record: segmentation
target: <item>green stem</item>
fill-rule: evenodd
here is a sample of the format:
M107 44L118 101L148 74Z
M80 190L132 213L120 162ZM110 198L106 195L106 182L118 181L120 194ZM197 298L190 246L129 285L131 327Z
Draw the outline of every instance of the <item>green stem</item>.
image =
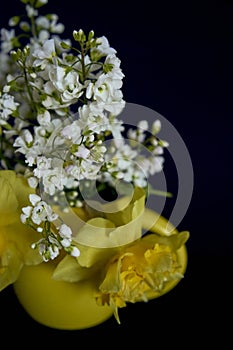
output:
M169 198L173 197L173 194L172 193L159 190L155 189L150 186L149 187L149 191L148 189L149 195L153 195L164 196Z
M26 87L29 97L31 101L31 104L33 112L36 114L37 111L36 106L34 102L32 92L29 86L29 84L27 76L26 68L24 66L24 71L23 69L24 74L24 78L26 83Z
M86 79L86 74L85 63L85 59L86 49L85 51L84 46L82 43L81 48L81 63L82 73L82 77L81 82L84 83Z

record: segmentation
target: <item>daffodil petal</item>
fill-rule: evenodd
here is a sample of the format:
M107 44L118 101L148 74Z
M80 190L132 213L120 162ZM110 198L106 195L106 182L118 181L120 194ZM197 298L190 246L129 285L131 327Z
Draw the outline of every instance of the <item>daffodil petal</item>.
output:
M124 256L115 263L109 264L107 274L105 278L99 287L102 293L116 293L119 291L120 287L119 271L121 266L121 260L122 260Z
M7 248L1 256L0 275L0 292L4 289L9 285L15 282L17 279L19 275L21 269L23 265L21 257L19 253L13 244L8 244Z
M80 265L84 267L90 267L94 265L98 265L99 267L103 267L116 252L118 252L118 248L95 248L81 245L77 245L80 251L80 255L77 259Z
M75 259L69 255L66 255L58 264L54 270L53 273L52 278L56 280L60 280L68 282L77 282L91 278L95 274L97 269L96 266L88 268L84 267L81 266L76 259Z
M181 246L185 244L189 238L190 235L188 231L183 231L176 234L172 235L168 237L164 236L161 236L157 234L149 234L145 236L144 235L143 242L144 244L148 244L153 245L157 243L160 244L168 246L174 251L178 250Z
M173 224L164 217L158 213L146 207L143 216L142 226L145 230L157 233L163 236L169 236L178 233L178 231Z
M18 220L21 212L21 208L28 205L28 195L34 192L34 189L30 188L27 183L26 179L19 175L16 175L15 171L7 170L0 170L0 187L1 191L0 196L0 226L9 225L13 223Z
M1 199L0 204L0 214L1 212L0 221L0 226L6 225L11 223L17 220L18 214L17 210L18 208L18 201L16 196L13 190L11 185L8 180L0 176Z
M34 250L31 248L31 244L36 241L40 238L40 234L20 222L17 222L13 225L11 225L6 228L5 226L6 235L8 242L14 242L15 246L20 253L22 258L22 261L27 265L33 265L42 262L42 258L39 254L38 250Z
M15 282L24 264L31 265L42 263L42 259L37 250L31 249L31 244L39 239L39 234L24 224L20 220L21 208L29 204L28 195L35 192L28 185L26 179L10 170L0 170L0 184L1 188L0 197L0 289L4 288L10 284Z
M135 219L144 211L145 203L145 192L143 189L136 187L134 191L133 195L131 199L130 198L126 196L121 199L117 200L111 204L111 212L108 205L103 206L103 208L108 209L108 210L105 211L105 217L115 223L116 226L121 226L127 224L131 221ZM118 209L121 208L120 210Z
M116 214L115 218L113 218L113 214L112 215L106 214L108 219L102 218L94 218L86 222L79 230L73 239L79 244L98 248L108 248L119 247L130 243L136 240L141 237L142 231L142 223L144 208L144 196L140 197L139 201L137 195L135 195L135 201L130 206L125 208L121 213L113 213ZM120 225L114 226L115 221L118 216L119 215L127 221L127 223ZM143 192L139 191L140 196L141 196ZM109 219L109 216L113 219L113 221ZM127 213L124 217L125 210ZM130 216L130 220L128 220Z

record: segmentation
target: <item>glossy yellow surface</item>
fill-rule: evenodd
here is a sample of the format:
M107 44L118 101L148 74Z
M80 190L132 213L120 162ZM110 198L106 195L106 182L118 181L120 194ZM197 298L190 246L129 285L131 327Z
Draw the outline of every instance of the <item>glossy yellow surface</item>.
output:
M54 280L51 277L54 268L54 264L50 262L41 264L36 266L24 266L18 279L14 284L15 292L21 304L31 317L40 323L46 326L58 329L69 330L75 330L89 328L104 322L114 314L109 306L98 306L94 298L95 288L95 283L92 279L80 282L74 283L65 282ZM157 219L157 214L150 211L146 211L143 225L145 229L150 222L150 231L162 234L166 234L166 228L167 220L161 217L153 226L153 220ZM187 250L184 244L177 252L178 261L180 266L180 273L184 275L187 265ZM181 279L177 279L167 284L162 293L152 293L149 299L153 299L165 294L175 287ZM174 233L177 232L174 228Z
M103 322L112 316L112 310L107 306L98 306L93 296L94 288L94 282L91 280L75 283L71 283L52 280L51 276L53 269L53 265L49 263L45 263L35 266L25 266L21 272L20 276L14 284L14 290L21 304L31 317L40 323L46 326L58 329L69 330L75 330L92 327Z

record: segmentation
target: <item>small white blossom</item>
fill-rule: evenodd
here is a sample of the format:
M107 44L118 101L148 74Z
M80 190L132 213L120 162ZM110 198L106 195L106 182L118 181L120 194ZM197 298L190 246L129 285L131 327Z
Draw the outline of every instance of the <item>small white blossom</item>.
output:
M74 257L76 257L80 256L80 251L76 246L72 246L71 248L70 255Z
M77 258L80 254L79 248L72 244L72 230L66 223L56 224L62 220L55 211L54 206L43 199L50 198L58 205L61 197L66 199L70 205L78 207L83 205L79 190L82 181L99 181L107 186L121 179L136 186L147 187L148 177L162 170L164 160L162 156L164 148L169 146L167 142L156 137L161 128L161 121L155 120L150 128L146 119L141 120L134 129L129 129L126 138L124 124L118 117L126 105L122 91L124 74L121 68L121 61L105 36L95 37L93 30L86 35L82 29L73 31L74 44L70 39L63 39L57 35L64 31L64 25L59 23L57 14L45 16L39 14L40 6L46 4L48 0L25 1L27 19L15 16L9 24L17 29L1 29L0 74L0 101L1 167L5 169L12 168L18 173L24 174L30 187L35 189L35 193L29 195L30 205L23 208L20 218L22 223L31 225L42 238L32 244L32 249L37 249L45 261L53 260L58 256L61 250ZM21 30L23 34L33 32L29 39L17 33ZM145 147L148 152L144 154Z
M146 120L141 120L138 124L139 131L141 128L142 130L143 131L149 130L148 129L148 121Z
M23 206L22 211L23 212L20 217L22 223L26 223L26 220L31 216L32 210L33 208L30 206L26 206L28 207L24 207Z
M155 120L152 125L152 134L155 135L161 130L161 121L159 120Z
M39 114L37 117L38 122L40 125L44 125L45 126L50 124L51 120L51 116L49 111L47 110L45 110L43 114Z
M66 238L71 239L72 233L72 231L70 227L65 224L62 224L59 228L59 233L62 238Z
M85 159L86 158L90 155L90 150L85 147L84 145L80 145L75 153L74 153L76 157L83 158Z
M58 217L58 215L57 214L53 212L52 208L46 202L42 201L34 201L35 198L34 197L32 201L31 197L30 199L32 203L33 201L34 207L31 214L31 218L33 222L34 223L38 225L45 221L51 222L56 220Z
M34 206L41 201L41 197L35 194L30 194L29 197L29 199L32 205Z
M77 121L75 121L69 125L65 126L61 131L61 135L65 138L72 141L74 143L75 143L79 144L81 140L82 136L82 131Z
M0 33L1 37L1 50L3 53L7 53L11 51L13 47L12 44L12 39L16 38L15 37L15 31L14 29L8 30L4 28L2 28Z
M116 52L116 50L114 48L110 47L108 39L104 36L101 37L97 39L97 45L98 43L97 49L100 53L104 55L115 54Z
M33 55L36 59L33 64L36 68L37 67L41 66L42 69L46 67L46 64L48 64L48 61L46 60L52 59L52 57L56 54L55 49L55 44L54 39L49 39L43 43L43 46L41 47L36 48L33 54Z
M55 259L59 254L59 248L55 245L50 246L48 247L49 257L51 260Z
M9 93L4 93L1 97L1 91L0 94L0 126L2 123L2 125L6 124L6 122L9 116L16 110L19 105L19 103L15 102L14 96L7 94Z
M26 5L26 9L28 17L30 18L38 15L38 11L31 6L30 5Z

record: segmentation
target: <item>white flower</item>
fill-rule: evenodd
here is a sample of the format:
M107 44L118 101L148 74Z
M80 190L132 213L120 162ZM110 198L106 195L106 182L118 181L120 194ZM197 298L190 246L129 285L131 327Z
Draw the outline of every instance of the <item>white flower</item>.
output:
M15 37L15 29L7 30L4 28L2 28L0 33L1 35L1 49L3 53L7 53L11 51L13 47L12 44L12 39L16 38Z
M31 175L28 179L28 183L31 188L37 188L38 184L38 179L36 177L32 176Z
M57 214L53 212L52 208L45 202L44 201L40 201L40 202L36 204L32 211L31 217L33 222L38 225L42 223L41 222L47 221L51 222L56 220L58 217L58 215Z
M49 59L50 59L56 54L55 49L55 44L54 39L50 39L45 41L42 47L39 47L34 50L33 55L36 59L33 65L36 67L41 66L42 69L46 67L47 61Z
M53 195L58 191L59 191L63 190L65 185L67 181L64 170L56 167L51 169L46 170L43 172L42 181L44 188L45 193L47 193L51 195ZM36 169L34 173L35 175L37 174Z
M77 247L73 246L71 229L65 223L58 227L53 224L61 219L44 199L53 197L55 204L59 203L61 193L70 205L78 206L82 198L78 195L81 180L101 181L105 185L114 184L119 178L140 187L145 187L149 176L162 170L164 160L162 156L164 147L169 146L166 141L157 139L156 134L160 131L161 123L158 119L154 121L150 130L146 117L138 123L136 129L129 129L127 135L130 140L126 142L124 122L117 118L126 106L122 91L124 74L121 68L121 61L116 55L117 51L111 47L106 36L95 37L93 30L86 34L82 29L73 31L72 40L60 38L57 34L64 32L64 25L58 22L58 16L54 14L44 16L39 14L40 7L48 0L24 1L26 8L26 17L14 16L9 26L15 26L17 30L1 29L0 76L0 101L1 165L4 169L13 168L18 173L24 174L30 187L34 188L36 193L29 196L31 205L22 209L21 221L35 228L43 237L31 246L39 251L45 261L56 258L61 249L76 258L80 253ZM146 147L148 151L146 157L143 151ZM27 39L24 33L29 34Z
M52 259L52 260L56 258L59 254L59 248L55 245L51 245L53 246L49 246L48 249L50 259Z
M9 93L4 93L1 97L1 91L0 94L0 126L2 123L2 125L6 124L6 122L9 116L16 110L19 105L19 103L15 102L14 96L7 94Z
M98 43L97 49L100 53L104 55L115 54L116 52L116 50L114 48L110 47L108 39L104 36L101 37L97 39L97 45Z
M159 120L155 120L152 125L152 134L155 135L161 130L161 121Z
M34 206L41 201L41 197L35 194L30 194L29 197L29 199L32 205Z
M38 15L38 10L37 10L31 6L30 5L26 5L26 9L28 17L30 18Z
M51 120L51 116L49 111L47 110L45 110L44 113L38 114L37 119L39 124L43 126L47 126L50 125Z
M141 131L142 132L148 130L148 121L146 120L141 120L140 122L139 120L137 127L138 125L139 131Z
M78 99L83 93L82 88L83 90L83 86L80 82L79 79L79 75L76 71L72 71L66 74L66 70L60 66L56 67L50 72L49 76L52 82L55 87L61 94L61 98L63 103L69 102L71 103Z
M38 174L39 172L39 170L47 170L51 168L52 162L52 158L47 158L44 156L40 156L38 157L37 158L37 170L38 172L35 171L35 172L39 178L42 177Z
M30 149L33 144L33 137L30 131L26 129L22 131L22 136L17 137L13 145L15 147L21 147L18 150L18 152L20 152L24 154L26 154L28 150L29 147Z
M22 223L26 223L26 220L31 216L32 210L33 208L30 206L26 206L28 207L23 207L22 210L23 213L20 216L21 221Z
M80 251L77 247L73 246L71 248L70 255L74 257L76 257L80 256Z
M49 19L43 16L38 16L40 17L36 18L36 24L41 28L43 28L47 30L49 35L49 31L50 31L54 33L62 33L64 30L64 25L60 23L57 23L58 17L56 14L51 14L50 18Z
M81 135L81 130L80 126L79 126L77 121L75 121L69 125L65 126L61 131L61 135L65 138L72 141L74 143L75 143L79 144L81 140L82 134Z
M72 233L72 231L70 227L65 224L62 224L59 228L59 233L62 238L66 238L71 239Z
M84 158L84 159L88 157L90 154L90 150L88 149L82 144L83 145L78 146L78 148L76 152L74 152L74 155L79 158Z
M119 58L114 54L109 54L106 58L104 64L104 66L111 67L111 69L109 67L108 71L108 76L112 78L113 79L118 79L122 80L124 77L125 76L122 71L120 67L121 62Z

